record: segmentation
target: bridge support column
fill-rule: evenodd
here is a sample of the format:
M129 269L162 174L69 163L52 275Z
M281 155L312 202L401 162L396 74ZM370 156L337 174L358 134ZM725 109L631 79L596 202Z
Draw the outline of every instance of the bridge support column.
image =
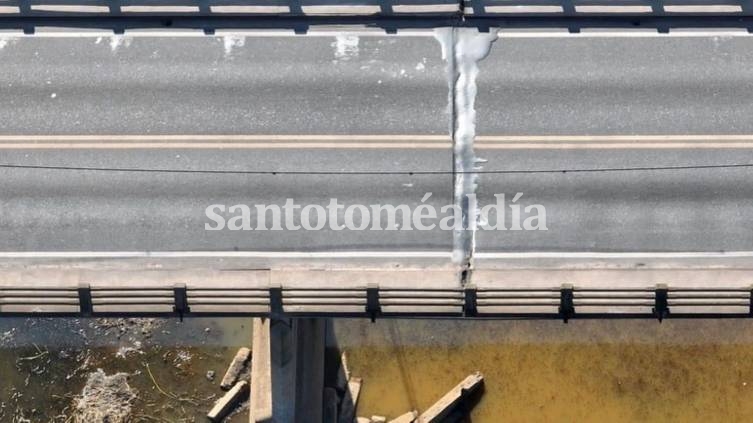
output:
M307 319L254 319L253 332L250 416L250 423L280 423L321 422L324 381L325 319Z

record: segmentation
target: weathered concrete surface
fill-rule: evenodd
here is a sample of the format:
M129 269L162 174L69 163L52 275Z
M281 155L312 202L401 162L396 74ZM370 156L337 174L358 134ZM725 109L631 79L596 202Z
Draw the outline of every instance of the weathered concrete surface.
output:
M481 373L477 372L470 375L452 389L427 410L419 416L417 421L420 423L439 423L452 412L454 408L470 394L481 387L483 383L483 377Z
M252 360L250 410L250 423L273 423L272 369L271 365L270 330L271 321L267 319L254 318L253 321L253 335L252 348L254 355L254 359Z
M223 378L220 385L221 389L230 389L236 382L251 358L251 349L242 346L238 351L234 357Z
M221 422L232 410L240 401L241 403L248 393L249 385L247 381L241 381L236 384L218 400L206 416L213 422Z
M389 421L389 423L413 423L418 417L418 413L414 410L401 415Z
M250 423L278 423L321 422L323 414L325 319L290 319L286 320L254 319L253 331L252 390L250 413Z

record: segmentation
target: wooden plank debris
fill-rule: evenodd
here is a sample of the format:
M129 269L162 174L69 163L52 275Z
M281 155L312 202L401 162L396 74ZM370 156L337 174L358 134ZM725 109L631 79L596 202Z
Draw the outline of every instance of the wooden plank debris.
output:
M418 418L418 414L415 410L406 413L395 418L389 421L388 423L413 423Z
M249 385L247 381L240 381L227 392L226 392L224 396L219 399L207 415L210 421L215 422L220 422L232 411L234 407L245 399L248 393Z
M226 390L231 388L238 381L239 377L244 370L246 368L251 357L251 349L242 346L237 352L227 370L221 382L220 387Z
M436 423L440 422L450 414L455 406L483 385L483 376L479 371L468 376L433 405L418 417L417 423Z

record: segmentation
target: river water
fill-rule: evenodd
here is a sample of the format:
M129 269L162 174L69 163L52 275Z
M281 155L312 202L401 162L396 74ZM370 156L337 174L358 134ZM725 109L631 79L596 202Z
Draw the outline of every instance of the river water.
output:
M561 322L537 321L377 320L335 320L333 347L346 351L352 373L364 379L358 414L396 416L412 409L423 410L466 376L477 370L485 375L485 392L473 411L473 422L602 421L748 421L753 414L753 327L749 320L695 320L691 321L603 320ZM200 422L220 392L217 384L237 347L250 344L250 319L150 320L145 330L141 321L117 325L112 322L54 319L0 319L0 422L66 422L88 375L100 367L108 374L125 371L138 395L132 407L133 421ZM228 421L248 422L244 409ZM217 372L213 381L206 378L207 371Z
M753 415L753 327L749 320L708 320L680 321L612 320L572 321L567 324L555 321L382 321L372 324L365 321L338 321L335 325L340 348L346 350L353 373L365 380L358 414L395 416L411 409L425 409L466 376L477 370L485 375L485 393L472 413L473 423L576 421L580 422L693 421L749 421Z

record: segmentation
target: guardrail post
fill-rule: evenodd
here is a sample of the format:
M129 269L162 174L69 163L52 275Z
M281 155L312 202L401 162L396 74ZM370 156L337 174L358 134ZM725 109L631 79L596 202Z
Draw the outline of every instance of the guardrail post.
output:
M381 308L379 294L379 286L376 284L369 284L366 289L367 293L367 297L366 312L370 318L373 323L376 319L377 315L381 314Z
M749 312L750 316L753 316L753 287L751 287L750 290L749 308Z
M275 285L270 285L269 290L270 312L270 318L279 318L284 313L283 308L283 296L282 287L279 283Z
M190 312L190 308L188 304L187 293L187 288L185 284L175 284L173 286L174 302L173 311L178 314L181 321L183 320L184 314Z
M79 305L79 311L81 315L86 316L91 316L93 312L93 303L92 299L91 286L88 284L81 283L77 289Z
M575 313L574 302L574 290L573 285L569 284L563 284L560 289L560 303L558 311L563 320L564 323L568 323L569 319L572 318Z
M669 315L670 312L668 304L668 288L666 284L657 284L655 290L655 305L652 311L654 315L660 322Z
M475 285L469 283L464 289L464 297L463 312L465 317L475 317L478 315L477 304L477 289Z

